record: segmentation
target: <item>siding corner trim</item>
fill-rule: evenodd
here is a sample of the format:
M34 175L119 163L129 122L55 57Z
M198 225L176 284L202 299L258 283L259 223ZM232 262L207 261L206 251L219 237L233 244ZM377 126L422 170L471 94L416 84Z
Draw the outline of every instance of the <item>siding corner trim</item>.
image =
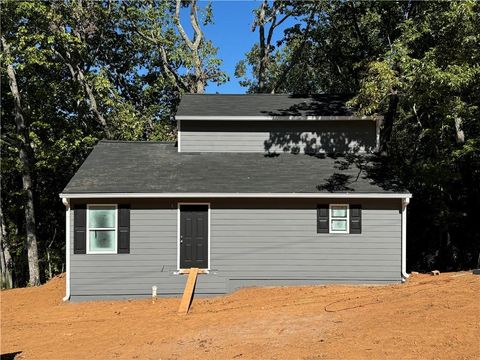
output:
M70 220L71 212L70 207L70 203L69 199L64 197L62 201L66 209L66 223L65 227L66 255L66 293L62 300L64 302L69 300L71 292L70 279L70 245L71 247L70 238L70 230L71 232L70 224L71 218Z

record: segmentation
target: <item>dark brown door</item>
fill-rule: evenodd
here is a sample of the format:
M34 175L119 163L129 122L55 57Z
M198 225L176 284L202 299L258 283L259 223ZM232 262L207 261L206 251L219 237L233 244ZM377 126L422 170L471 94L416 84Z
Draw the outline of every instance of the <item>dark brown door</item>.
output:
M195 267L204 269L208 268L208 205L180 205L180 266L182 269Z

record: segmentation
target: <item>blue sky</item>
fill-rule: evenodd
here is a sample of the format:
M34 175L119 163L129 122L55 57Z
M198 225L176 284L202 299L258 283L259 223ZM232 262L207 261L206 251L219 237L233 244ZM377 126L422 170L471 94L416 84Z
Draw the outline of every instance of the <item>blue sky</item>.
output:
M251 32L251 26L254 18L253 11L262 3L259 1L252 1L225 0L221 1L212 1L214 19L214 23L202 28L207 39L212 40L214 45L219 48L218 57L223 60L222 70L227 72L231 80L228 83L218 86L211 84L206 88L206 93L245 93L246 89L240 86L239 79L235 78L234 73L236 63L244 58L244 54L249 51L253 44L258 41L258 32ZM292 24L286 21L276 31L277 36L274 36L274 40L278 39L283 33L283 29ZM188 11L184 11L182 15L183 23L186 28L189 28L188 15ZM208 2L204 1L200 1L199 4L203 8Z

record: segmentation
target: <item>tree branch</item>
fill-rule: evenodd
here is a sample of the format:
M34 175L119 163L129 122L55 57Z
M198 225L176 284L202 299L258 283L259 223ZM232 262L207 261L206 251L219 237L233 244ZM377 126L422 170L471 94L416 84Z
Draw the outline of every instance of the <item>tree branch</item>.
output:
M127 7L123 7L126 15L130 21L132 30L145 40L157 46L158 46L164 75L168 77L175 85L178 89L182 89L185 91L190 91L189 87L178 74L170 65L168 59L167 53L165 49L162 45L157 38L148 35L139 30L133 19L131 17Z
M4 134L2 134L0 138L0 141L2 141L6 143L6 144L10 146L17 147L21 146L20 142L19 141L8 136Z
M276 27L280 26L283 22L291 16L291 13L290 13L286 15L281 19L281 20L276 23L275 27Z
M65 50L67 56L64 56L57 50L52 46L51 47L52 51L63 60L63 61L68 68L72 76L73 80L79 82L83 88L89 100L88 104L90 109L95 116L98 122L102 127L106 134L109 139L112 135L108 127L108 125L103 115L99 109L95 96L92 89L88 83L85 77L84 72L78 64L73 65L69 59L71 59L71 55L69 51Z
M190 0L190 21L195 33L193 42L188 36L181 25L180 18L180 14L181 0L176 0L175 17L175 24L181 36L191 51L192 53L193 63L195 74L195 93L203 93L206 79L202 68L202 64L199 53L199 49L203 36L203 34L198 23L197 12L197 0Z
M258 20L257 23L259 27L259 37L260 57L258 75L258 92L265 92L265 77L267 57L267 53L265 37L265 10L268 5L267 0L263 0L258 16Z
M357 15L357 8L356 8L354 3L353 2L349 3L348 3L351 10L352 10L352 14L351 12L355 32L357 36L357 37L361 42L365 50L366 49L368 55L370 52L370 48L368 42L368 40L361 31L359 25Z
M174 80L174 82L177 87L177 88L181 88L185 91L190 91L190 87L186 84L177 72L172 69L171 68L168 62L167 54L165 48L164 50L163 46L159 46L160 53L165 75L170 77L170 78Z
M190 9L190 21L195 33L194 39L194 49L191 50L197 50L200 44L203 37L203 34L200 28L198 21L197 13L196 8L196 0L192 0L191 6Z
M278 91L280 87L285 81L288 74L298 62L300 60L300 56L304 49L309 35L310 35L310 30L313 23L315 12L316 7L313 7L307 22L307 26L304 32L303 38L301 43L294 53L290 62L286 68L283 71L275 85L272 88L272 94Z
M184 29L180 21L180 14L181 0L176 0L175 17L174 16L175 22L175 24L181 36L186 43L188 47L192 50L196 49L193 42L190 39L184 30ZM192 21L192 15L190 14L191 23Z

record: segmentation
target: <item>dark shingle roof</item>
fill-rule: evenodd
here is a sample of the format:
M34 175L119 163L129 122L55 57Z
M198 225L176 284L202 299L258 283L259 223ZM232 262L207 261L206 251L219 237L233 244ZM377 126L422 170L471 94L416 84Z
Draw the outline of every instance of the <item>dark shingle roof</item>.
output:
M93 150L86 160L65 188L63 194L100 193L257 193L314 193L318 192L359 193L394 193L393 189L388 189L369 177L366 170L360 170L358 166L344 158L322 158L301 154L281 154L277 156L268 156L258 153L178 153L174 143L101 141Z
M346 102L351 97L338 95L324 95L302 96L283 94L185 94L182 98L176 115L179 116L354 116L354 110L346 106Z

